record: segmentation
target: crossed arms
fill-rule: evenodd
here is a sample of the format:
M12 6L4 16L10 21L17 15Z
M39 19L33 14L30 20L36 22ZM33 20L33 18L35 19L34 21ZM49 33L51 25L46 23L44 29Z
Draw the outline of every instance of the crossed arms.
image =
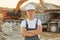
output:
M42 26L40 25L39 24L36 30L33 30L27 31L26 28L22 27L22 31L21 29L22 32L22 35L25 36L32 36L40 34L42 34Z

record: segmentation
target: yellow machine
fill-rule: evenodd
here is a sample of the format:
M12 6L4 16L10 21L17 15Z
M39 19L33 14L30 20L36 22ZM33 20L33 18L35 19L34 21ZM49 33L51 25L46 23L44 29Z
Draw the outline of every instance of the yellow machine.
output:
M4 16L4 19L17 19L23 17L24 17L25 14L22 14L22 12L26 13L25 12L20 10L20 6L25 2L28 0L20 0L17 5L16 8L17 9L13 9L5 8L0 8L0 14L1 12ZM44 6L43 0L40 0L40 2L42 6L43 8Z

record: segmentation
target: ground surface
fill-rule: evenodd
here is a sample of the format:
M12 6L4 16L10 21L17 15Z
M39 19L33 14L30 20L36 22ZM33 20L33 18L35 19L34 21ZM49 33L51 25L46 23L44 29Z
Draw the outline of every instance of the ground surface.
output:
M11 33L9 34L7 30L7 33L9 35L4 35L4 34L0 32L0 40L23 40L23 37L21 36L20 25L19 27L15 27L15 29L13 26L13 29ZM45 36L40 37L40 40L60 40L60 33L56 33L48 32L43 32L46 36L47 34L46 38ZM6 27L2 30L8 29L9 31L10 33L10 31L7 26L7 28L6 29Z

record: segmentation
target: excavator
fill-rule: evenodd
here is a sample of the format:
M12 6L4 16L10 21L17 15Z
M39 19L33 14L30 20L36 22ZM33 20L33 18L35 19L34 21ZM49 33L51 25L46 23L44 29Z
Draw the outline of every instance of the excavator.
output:
M25 2L29 0L20 0L17 4L16 8L14 9L9 9L7 8L3 9L5 8L0 8L1 9L0 12L1 13L4 15L4 19L17 19L23 17L24 17L25 13L24 15L23 12L26 13L20 9L21 5ZM43 7L44 7L44 3L43 0L39 0L42 6Z

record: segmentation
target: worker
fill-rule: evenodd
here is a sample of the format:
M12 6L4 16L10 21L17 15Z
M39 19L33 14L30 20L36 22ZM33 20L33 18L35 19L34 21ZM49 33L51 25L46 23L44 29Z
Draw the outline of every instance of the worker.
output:
M27 19L23 20L21 23L21 31L22 35L24 38L24 40L40 40L38 36L38 35L42 33L42 29L41 20L36 18L34 18L34 16L36 13L36 7L35 9L34 5L31 4L26 7Z

